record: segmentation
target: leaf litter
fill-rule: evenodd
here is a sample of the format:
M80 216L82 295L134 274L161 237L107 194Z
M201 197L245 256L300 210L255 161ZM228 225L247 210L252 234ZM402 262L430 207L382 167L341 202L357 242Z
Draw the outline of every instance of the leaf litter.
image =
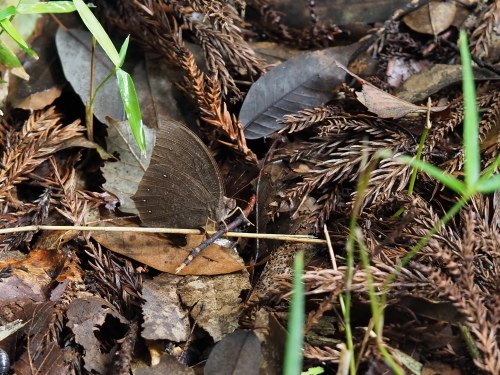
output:
M326 15L333 9L279 1L281 14L266 0L246 1L247 12L242 12L242 1L229 6L217 1L168 1L124 1L117 7L98 1L96 9L106 27L135 37L134 62L144 60L143 52L154 53L137 65L138 89L147 124L155 129L162 121L181 121L205 141L219 166L231 197L243 202L258 192L256 214L250 218L259 233L330 234L335 263L322 245L260 240L212 244L178 275L172 275L191 249L205 236L65 231L3 234L0 286L2 290L2 323L21 321L24 326L1 341L17 373L77 374L83 371L128 374L133 365L136 373L195 373L191 367L208 358L205 371L281 373L291 284L291 263L297 249L307 248L308 267L303 278L307 293L306 341L303 350L307 368L321 365L326 373L336 373L345 363L345 337L339 297L346 291L345 244L363 154L370 160L378 150L389 149L395 155L414 155L426 120L426 99L432 95L431 127L424 146L423 159L458 177L464 174L461 132L463 109L457 48L457 28L468 27L473 54L476 58L477 103L482 115L479 127L483 169L499 155L498 136L498 42L492 30L498 26L498 3L484 1L477 8L419 1L421 16L412 4L393 13L390 2L380 2L377 17L353 27L346 17L356 6L348 4L343 27L332 24ZM141 156L128 133L127 123L108 119L107 126L95 121L96 145L84 140L83 105L88 100L89 72L79 64L91 56L87 49L79 58L65 62L80 46L59 40L58 47L67 79L82 98L79 103L69 86L41 96L33 111L2 107L0 190L3 229L34 225L88 225L98 211L101 226L138 226L131 199L151 158ZM414 373L499 373L500 354L498 338L499 206L495 196L476 196L453 221L441 228L389 285L383 333L387 348L398 365ZM358 221L370 260L370 270L374 288L380 288L414 244L428 232L456 198L453 193L423 173L419 173L414 194L406 194L412 169L394 159L383 159L372 172ZM359 373L381 373L389 370L378 351L375 339L366 334L370 324L368 273L356 265L351 285L353 333ZM292 50L281 56L298 55L272 68L256 54L261 38ZM102 92L96 117L105 122L105 116L120 117L110 95ZM305 85L323 92L315 98L296 94ZM293 8L309 15L301 26L292 22ZM170 162L169 171L186 164L182 155ZM248 339L251 349L234 354L227 349L244 348ZM71 28L81 28L76 19L64 19ZM373 33L370 26L377 21L387 21ZM216 345L210 354L197 355ZM148 151L154 154L152 135ZM257 120L272 112L266 121ZM160 147L169 147L167 138Z

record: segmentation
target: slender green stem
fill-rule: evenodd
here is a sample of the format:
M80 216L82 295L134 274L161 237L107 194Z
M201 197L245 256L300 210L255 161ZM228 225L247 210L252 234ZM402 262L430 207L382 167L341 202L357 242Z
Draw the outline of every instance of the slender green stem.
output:
M285 352L285 357L283 374L288 375L300 375L302 371L302 360L303 362L302 350L304 335L303 329L305 320L305 304L304 285L302 279L304 264L304 255L303 251L298 251L295 257L294 263L293 292L291 303L288 326L289 334L287 341Z
M429 131L429 130L426 126L420 138L420 142L417 151L416 156L416 160L421 160L421 157L427 135ZM418 171L418 168L413 168L412 174L409 185L408 191L408 195L412 195L413 193L415 183Z
M367 188L371 174L381 157L384 157L387 151L383 151L375 154L370 163L366 163L366 155L363 156L363 161L361 165L356 197L351 214L349 228L349 234L346 245L346 288L343 311L345 323L346 337L346 342L348 350L352 353L350 361L350 371L352 375L356 375L356 367L352 334L350 322L351 304L351 290L354 268L355 235L357 226L357 219L361 211L363 202L364 194Z
M102 82L98 85L92 98L89 104L89 108L91 108L96 97L98 92L107 81L121 68L116 67Z
M377 345L381 353L393 371L399 375L404 375L405 373L394 360L391 355L386 349L383 340L384 314L384 306L382 303L381 299L377 294L374 286L374 282L370 267L370 263L368 255L368 251L364 242L362 233L359 227L356 230L356 237L360 255L366 275L366 283L367 283L373 322L374 322L374 329L377 339Z

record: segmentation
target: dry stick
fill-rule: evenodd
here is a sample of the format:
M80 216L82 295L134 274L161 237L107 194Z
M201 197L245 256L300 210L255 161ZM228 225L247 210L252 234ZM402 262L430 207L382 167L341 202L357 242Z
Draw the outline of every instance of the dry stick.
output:
M216 231L203 231L196 229L164 228L125 227L102 227L80 226L60 226L38 225L32 225L28 226L11 228L4 228L0 229L0 234L34 231L47 230L60 231L67 230L90 231L113 232L128 232L151 233L187 234L195 234L193 235L207 234L211 235L216 233ZM305 235L291 235L269 234L243 233L239 232L226 232L223 237L257 238L262 238L274 240L294 241L295 242L314 243L325 244L326 240L320 239L313 236Z
M204 241L197 247L193 248L180 266L176 268L175 273L176 274L178 273L188 265L198 256L200 252L208 246L214 243L216 239L220 238L222 236L231 229L236 228L245 222L249 223L247 218L251 212L252 212L256 202L256 196L257 195L253 194L247 206L237 218L228 225L223 224L219 230Z
M332 245L330 237L326 224L324 224L324 234L326 239L327 245L331 259L332 263L332 268L333 270L337 270L337 266L335 256Z

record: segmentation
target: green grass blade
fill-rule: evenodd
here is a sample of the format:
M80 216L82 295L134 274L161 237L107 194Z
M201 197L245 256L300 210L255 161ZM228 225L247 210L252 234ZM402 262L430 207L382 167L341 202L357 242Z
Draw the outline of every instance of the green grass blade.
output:
M10 6L6 8L1 10L0 13L0 20L2 20L10 17L14 15L18 14L18 10L13 6Z
M303 361L302 350L304 335L303 330L305 318L305 304L304 287L302 279L302 275L304 266L304 256L303 251L298 251L294 260L293 292L288 323L288 337L285 352L285 358L283 372L284 375L300 375L302 371L302 359Z
M136 91L132 79L128 73L120 69L119 68L116 72L119 87L126 114L134 136L142 152L145 152L146 147L145 142L145 136L143 127L141 114Z
M130 36L127 36L127 37L122 45L122 46L120 49L119 55L120 57L120 62L119 66L120 68L123 64L125 60L126 55L129 44Z
M120 57L116 49L111 40L100 23L87 6L82 0L74 0L74 3L80 16L85 24L89 30L91 32L110 59L115 66L119 66L120 61Z
M495 191L500 190L500 175L498 174L497 174L484 181L480 181L477 185L477 189L480 193L485 194L491 193Z
M51 1L46 3L24 4L20 4L17 8L17 12L20 14L26 14L49 13L67 13L77 11L76 7L72 1Z
M401 156L399 159L405 163L406 163L425 172L449 188L460 194L464 194L466 190L465 184L460 181L452 176L447 174L437 167L433 165L420 160L415 160L414 158L407 156Z
M479 180L480 183L485 180L489 179L492 174L497 171L497 170L500 166L500 155L498 155L495 159L486 169L482 175Z
M0 26L17 44L31 56L35 58L36 59L38 59L38 56L32 49L31 50L27 44L20 35L12 24L9 19L2 19L4 20L0 20Z
M479 146L478 123L479 123L476 99L475 85L473 76L470 52L468 48L466 32L462 29L460 32L460 52L462 60L463 78L464 110L464 150L465 158L464 162L465 176L465 181L466 185L469 189L473 189L479 179L480 173L480 151Z
M7 45L1 40L0 41L0 62L4 65L10 69L15 68L22 67L21 63L17 57Z

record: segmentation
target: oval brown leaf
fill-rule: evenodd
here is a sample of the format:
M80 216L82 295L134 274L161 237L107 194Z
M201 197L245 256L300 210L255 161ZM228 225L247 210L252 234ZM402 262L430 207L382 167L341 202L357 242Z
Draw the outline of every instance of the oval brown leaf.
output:
M176 268L182 263L189 253L191 249L199 245L204 239L204 235L191 235L187 236L188 243L184 247L179 247L175 245L165 237L155 234L150 233L124 232L93 232L92 237L103 246L114 252L121 254L161 271L171 273L175 273ZM178 273L180 275L214 275L230 273L240 270L245 267L232 257L232 254L216 243L205 248L202 254L196 258L190 263L189 268L185 269Z
M259 374L260 369L261 347L260 341L254 333L250 331L236 331L225 336L214 348L210 354L204 369L204 375L225 375L244 374L246 375Z
M277 124L276 120L281 119L285 115L297 112L304 109L321 106L330 100L336 87L344 82L345 72L336 66L335 60L347 65L352 55L358 48L360 44L354 44L349 46L335 49L317 51L303 54L292 58L272 69L253 84L248 93L239 114L239 119L244 126L245 135L247 139L257 139L268 135L282 128L283 124Z

